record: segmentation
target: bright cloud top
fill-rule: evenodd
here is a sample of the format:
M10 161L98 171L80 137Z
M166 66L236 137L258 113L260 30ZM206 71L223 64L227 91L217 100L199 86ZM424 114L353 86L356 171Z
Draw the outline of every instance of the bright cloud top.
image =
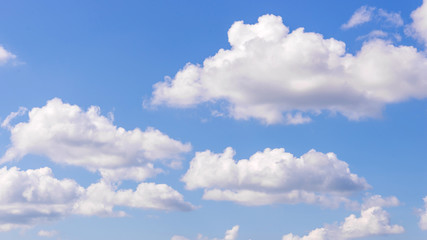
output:
M6 64L7 63L12 60L16 58L16 56L10 52L6 50L3 46L0 45L0 65Z
M64 179L60 180L54 177L50 168L31 169L23 171L15 167L10 168L4 167L0 169L0 180L2 184L0 191L0 231L8 231L15 228L28 228L41 223L54 220L72 214L107 216L126 216L125 212L117 212L113 210L115 206L127 207L144 209L167 210L189 211L194 209L195 207L189 203L184 201L182 195L170 187L164 184L146 183L139 184L136 190L126 189L117 190L117 185L113 185L101 180L100 182L92 184L86 189L82 187L73 180L69 179Z
M239 226L237 225L231 229L226 231L224 238L214 238L210 240L236 240L238 236ZM176 235L172 237L171 240L191 240L187 238L182 236ZM209 240L209 238L200 234L197 236L197 240Z
M366 208L362 208L359 218L352 214L349 216L339 225L327 225L322 228L318 228L310 232L308 235L301 237L290 234L283 236L282 240L343 240L360 238L378 235L395 234L399 234L404 232L404 227L397 225L390 225L390 219L389 215L381 206L395 206L396 198L388 198L392 201L389 204L385 198L380 200L381 196L374 196L374 202L382 202L382 204L375 206L371 206Z
M364 43L362 49L355 55L345 53L345 43L332 38L328 39L317 33L304 32L302 27L291 32L282 22L281 16L265 15L258 19L258 23L251 25L239 21L234 23L227 33L231 49L227 50L220 49L216 55L205 59L203 66L188 64L172 78L155 84L151 104L156 105L167 105L173 107L190 107L205 102L224 101L228 103L228 114L236 119L244 119L255 118L269 124L284 122L290 124L306 123L310 118L300 113L319 113L326 110L333 113L340 113L352 120L380 116L385 104L401 102L413 98L427 98L427 57L411 46L395 46L386 41L376 39ZM295 115L298 121L293 121Z
M180 154L190 151L191 147L190 143L185 144L173 139L153 128L147 128L144 132L137 128L129 131L114 125L111 120L101 115L98 107L92 106L85 112L79 106L63 103L59 98L51 99L43 108L34 108L28 113L29 118L28 122L22 122L10 127L11 118L23 113L22 109L6 118L2 125L10 129L12 145L1 159L2 163L14 160L18 160L28 154L34 154L46 156L56 163L81 166L93 171L99 170L102 175L112 180L129 179L141 181L162 171L153 167L153 162L160 161L171 166L180 165Z
M364 179L350 172L348 164L338 159L335 154L331 153L326 154L312 150L298 158L282 149L266 149L262 152L257 152L248 159L243 159L236 162L233 158L235 154L232 148L227 148L223 153L217 154L207 151L197 153L190 163L190 167L181 180L186 183L186 188L190 190L201 188L205 189L203 199L231 201L246 205L263 205L275 203L308 203L335 206L341 202L349 202L344 196L370 187Z

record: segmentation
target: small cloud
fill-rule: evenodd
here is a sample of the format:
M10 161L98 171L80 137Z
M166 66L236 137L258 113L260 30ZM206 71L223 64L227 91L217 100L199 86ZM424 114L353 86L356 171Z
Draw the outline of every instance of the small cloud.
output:
M296 125L308 123L312 121L313 120L309 117L304 117L301 112L299 112L294 115L293 115L289 113L286 116L286 123L289 125Z
M56 231L51 231L41 230L38 232L38 236L43 237L52 237L58 234Z
M374 30L372 31L368 34L361 36L358 37L357 40L362 40L369 39L367 40L378 38L386 38L390 35L389 34L381 30Z
M2 46L0 44L0 65L3 65L15 59L16 59L16 55L15 55L8 51Z
M27 112L27 108L21 106L17 112L13 112L8 115L5 120L1 123L1 127L3 128L10 129L8 130L12 129L12 126L10 124L11 121L18 116L22 116L23 115Z
M381 9L378 10L378 15L381 19L390 24L397 27L402 26L403 26L404 23L400 13L391 12Z
M376 7L362 6L354 12L354 13L347 23L344 24L340 27L343 29L349 29L361 24L371 21L373 16L373 13Z

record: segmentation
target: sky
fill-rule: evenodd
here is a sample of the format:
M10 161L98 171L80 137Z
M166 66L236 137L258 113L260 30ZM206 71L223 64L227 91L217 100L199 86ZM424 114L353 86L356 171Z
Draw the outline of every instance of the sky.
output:
M329 0L205 1L201 0L121 1L0 1L0 239L70 239L229 240L287 240L408 239L419 240L427 238L427 80L427 0L394 1L366 0L347 1Z

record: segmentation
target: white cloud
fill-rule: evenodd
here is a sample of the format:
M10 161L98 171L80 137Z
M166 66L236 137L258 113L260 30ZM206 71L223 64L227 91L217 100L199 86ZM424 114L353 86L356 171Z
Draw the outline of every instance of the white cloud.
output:
M182 236L176 235L175 235L170 239L173 240L189 240L189 239Z
M358 37L357 40L367 39L370 40L376 38L385 38L389 36L389 34L388 33L381 30L374 30L369 33L369 34Z
M240 226L236 225L231 229L226 231L224 238L214 238L210 240L236 240L238 236L239 227ZM175 235L170 239L173 240L191 240L187 238L182 236ZM208 240L211 239L200 234L197 236L197 240Z
M27 111L27 109L21 106L17 112L13 112L9 114L1 124L2 129L3 128L10 129L8 130L12 129L12 126L10 124L11 121L15 118L19 116L20 116L24 115Z
M367 22L371 21L373 16L373 13L375 9L374 7L364 6L362 6L354 12L354 13L347 23L343 24L342 27L344 29L348 29Z
M15 228L27 228L41 222L57 219L67 215L72 209L73 203L77 201L85 190L74 181L69 179L58 180L54 177L50 168L44 168L22 171L15 167L10 168L4 167L0 169L0 181L2 185L0 189L0 231L8 231Z
M6 50L3 46L0 45L0 65L6 64L7 63L12 60L16 58L16 56L10 52Z
M334 206L342 202L350 203L345 195L370 188L365 180L350 172L348 164L340 160L332 153L325 154L312 150L298 158L282 149L266 149L262 152L257 152L248 159L244 159L237 161L233 159L235 152L229 147L223 153L217 154L207 151L197 153L190 163L190 167L181 180L186 183L186 188L190 190L201 188L205 189L203 199L231 201L246 205L262 205L276 203L311 203Z
M424 210L421 210L419 225L419 227L423 230L427 230L427 197L426 197L422 200L424 200L424 205L425 203Z
M403 20L400 14L398 13L393 12L389 12L383 9L379 9L378 12L378 16L382 19L387 23L392 25L393 26L398 26L396 27L403 26Z
M390 225L390 218L388 213L380 206L369 206L371 207L361 209L360 217L356 217L353 213L349 216L340 224L327 225L322 228L318 228L312 231L307 235L302 237L296 236L292 234L288 234L283 236L282 240L342 240L359 238L378 235L395 234L399 234L404 232L404 227L397 225ZM381 197L377 195L370 203L377 202L391 206L395 204L396 198L381 199Z
M125 212L120 211L115 213L114 208L116 206L120 206L147 209L189 211L195 209L195 207L189 203L184 201L182 195L172 188L165 184L145 183L140 183L135 191L129 189L125 190L116 190L117 187L104 181L99 182L91 185L86 189L84 194L80 200L75 204L73 212L76 214L88 215L111 216L126 216Z
M45 237L52 237L58 234L56 231L49 231L45 230L41 230L38 232L38 236Z
M407 32L406 33L415 37L422 41L427 47L427 1L425 0L424 0L422 5L410 14L413 20L413 23L407 28Z
M148 177L151 177L162 171L153 167L153 163L158 161L171 166L180 165L180 154L190 151L192 146L188 143L184 144L174 139L153 128L147 128L144 132L137 128L133 130L126 130L113 124L111 120L101 115L98 107L92 106L85 112L79 106L63 103L59 98L51 99L43 108L34 108L28 113L29 118L28 122L22 122L10 127L9 120L20 113L13 113L1 124L10 129L12 145L0 160L4 163L13 160L18 160L28 154L34 154L46 156L53 162L84 167L92 171L99 170L102 175L111 180L132 179L141 181Z
M229 50L220 49L215 56L206 58L202 66L189 63L173 77L155 84L151 102L151 106L162 105L185 108L195 106L200 103L221 101L227 103L225 111L230 116L236 119L258 119L268 124L279 123L297 124L310 121L309 115L317 115L323 112L339 113L352 120L381 116L383 107L387 104L400 102L414 98L421 99L427 97L427 57L412 46L394 46L390 42L378 39L367 41L356 55L346 53L345 43L331 38L326 40L321 34L305 32L302 27L291 32L283 23L281 18L273 15L264 15L258 19L258 23L251 25L240 21L234 23L228 32L228 36L231 47Z
M15 167L10 168L4 167L0 169L0 180L1 184L0 193L0 231L8 231L17 228L29 228L37 224L58 219L73 214L107 216L116 216L121 217L127 214L122 211L113 211L116 206L144 209L148 209L174 211L189 211L196 208L189 203L184 201L182 195L167 185L163 184L147 183L140 183L136 190L126 189L117 189L119 185L114 185L102 180L98 183L92 184L86 189L77 184L74 180L66 179L59 180L54 177L50 168L31 169L23 171Z

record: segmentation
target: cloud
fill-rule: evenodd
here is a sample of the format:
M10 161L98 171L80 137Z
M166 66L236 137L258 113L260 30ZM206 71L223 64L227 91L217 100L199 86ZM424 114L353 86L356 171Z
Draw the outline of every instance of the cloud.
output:
M382 9L378 9L378 11L375 7L363 6L357 9L348 22L342 25L342 29L349 29L355 27L364 23L370 22L371 20L375 19L386 24L390 26L398 27L403 26L403 20L400 13L392 12Z
M31 109L28 114L29 118L28 122L21 122L11 127L9 121L14 117L23 113L22 109L17 113L10 114L2 124L10 130L12 144L1 159L2 163L20 159L28 154L44 155L52 161L61 164L80 166L93 171L97 170L107 179L116 181L124 179L131 179L140 181L158 174L162 170L154 168L153 163L160 162L170 166L180 165L180 155L191 150L191 145L188 143L184 144L171 138L158 130L150 127L143 131L137 128L133 130L126 130L113 124L111 120L101 115L99 107L92 106L85 112L79 106L63 103L60 99L56 98L47 102L46 106Z
M422 5L411 13L411 16L413 20L413 23L406 28L406 33L411 36L415 37L421 41L427 46L427 1L425 0L424 0Z
M208 150L203 152L197 152L195 156L190 163L190 167L181 180L186 183L185 187L190 190L205 188L204 199L213 200L231 201L245 205L263 205L275 203L305 203L335 206L341 202L350 203L345 195L367 189L370 187L364 179L350 172L348 164L338 159L334 153L323 153L312 150L298 158L287 152L282 148L276 149L266 149L262 152L257 152L248 159L234 160L235 151L229 146L223 153L215 154Z
M398 13L393 12L389 12L383 9L379 9L378 12L378 16L387 23L393 26L398 26L396 27L403 26L404 23L402 18L400 14Z
M240 226L236 225L231 229L226 231L224 238L214 238L210 240L236 240L238 236L239 227ZM175 235L170 239L173 240L191 240L187 238L182 236ZM204 236L200 234L199 234L197 238L197 240L209 240L210 238Z
M16 58L16 56L10 52L6 50L3 46L0 45L0 65L3 65Z
M38 232L38 236L43 237L52 237L58 234L56 231L51 231L41 230Z
M424 200L424 205L425 203L424 210L421 210L420 216L419 227L423 230L427 230L427 197L426 197L422 200Z
M362 48L355 55L347 53L345 43L332 38L326 39L319 33L305 32L302 27L291 32L282 22L281 16L265 15L258 18L258 23L251 25L239 21L234 23L228 31L228 38L232 49L221 49L213 56L205 59L202 66L189 63L173 77L155 84L152 97L150 101L151 106L165 105L171 107L184 108L193 107L205 102L220 102L223 109L218 110L236 119L257 119L267 124L284 123L291 124L306 123L310 121L310 115L317 115L322 112L339 113L351 120L380 117L385 104L397 103L410 99L422 99L427 97L427 57L412 46L394 46L389 41L374 39L364 42Z
M372 19L375 8L373 7L366 6L362 6L354 12L354 13L347 23L343 24L342 27L344 29L348 29L367 22L371 21Z
M117 189L119 185L114 185L103 180L97 183L91 184L86 190L73 180L69 179L64 179L60 180L54 177L51 169L46 167L38 169L32 169L24 171L14 167L10 168L4 167L0 169L0 181L3 185L0 189L0 231L8 231L17 228L29 228L33 226L44 222L56 220L72 214L87 215L110 216L122 217L127 214L122 211L113 211L116 206L144 209L148 209L172 211L189 211L196 208L189 203L184 201L182 195L167 185L163 184L147 183L140 183L135 190L127 189Z
M1 127L4 128L11 130L12 128L12 126L10 124L11 121L15 118L19 116L21 116L25 114L28 110L26 108L22 107L21 106L17 112L13 112L9 114L1 124Z
M74 205L73 213L77 214L86 215L111 216L115 216L119 217L126 216L126 213L122 211L115 212L113 207L118 206L147 209L164 210L172 211L174 210L185 211L189 211L195 209L195 207L189 203L185 202L182 195L172 188L165 184L145 183L140 183L135 191L130 189L124 190L116 190L117 187L101 180L100 182L90 185L85 191L84 195Z
M283 236L282 240L342 240L360 238L377 235L396 234L404 233L404 227L397 225L390 225L390 218L388 213L380 206L369 206L371 207L361 209L360 217L357 217L353 214L347 217L341 224L327 225L322 228L318 228L312 231L307 235L302 237L296 236L291 233ZM376 201L382 202L382 204L390 205L394 205L394 198L379 200L380 196L377 195L371 203ZM391 199L391 203L384 203Z
M38 223L55 220L69 214L72 209L73 203L77 201L85 190L73 180L67 179L59 180L54 177L50 168L44 168L22 171L15 167L10 168L4 167L0 169L0 181L3 185L0 189L0 231L8 231L15 228L28 228Z

